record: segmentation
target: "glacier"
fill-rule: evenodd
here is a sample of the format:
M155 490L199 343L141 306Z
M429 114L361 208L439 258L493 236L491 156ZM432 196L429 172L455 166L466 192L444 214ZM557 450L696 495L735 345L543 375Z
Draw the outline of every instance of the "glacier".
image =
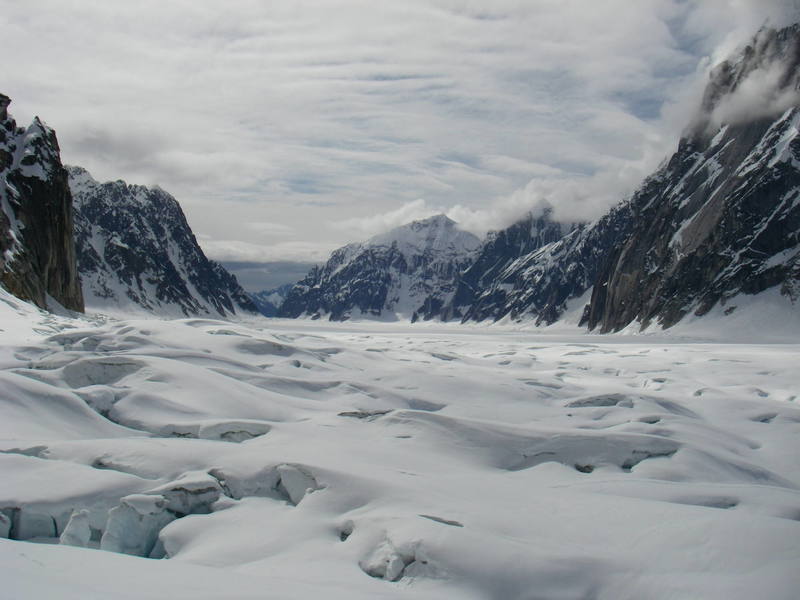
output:
M3 595L18 600L108 598L333 598L532 599L794 598L800 582L800 489L796 330L779 327L781 303L765 324L769 297L737 310L738 333L720 313L651 334L587 334L574 323L555 326L311 321L111 318L98 314L75 317L48 314L0 290L0 573Z

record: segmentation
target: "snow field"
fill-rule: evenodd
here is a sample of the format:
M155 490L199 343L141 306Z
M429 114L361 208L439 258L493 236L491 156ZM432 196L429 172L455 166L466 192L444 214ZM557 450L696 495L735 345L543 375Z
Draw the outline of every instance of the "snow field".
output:
M38 544L0 540L0 571L11 598L307 598L321 593L334 598L616 599L665 598L794 598L800 581L800 491L797 345L674 341L664 337L561 335L492 328L427 328L387 323L346 325L266 320L240 324L201 319L85 321L54 317L24 308L2 305L0 360L0 534Z

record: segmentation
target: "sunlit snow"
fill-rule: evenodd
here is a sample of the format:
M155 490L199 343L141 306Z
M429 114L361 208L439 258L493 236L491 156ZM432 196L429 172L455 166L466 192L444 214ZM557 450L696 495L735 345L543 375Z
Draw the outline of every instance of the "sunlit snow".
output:
M796 343L728 343L719 331L690 339L691 326L674 334L598 336L575 331L479 326L255 320L245 324L201 319L162 320L59 317L40 312L0 291L0 533L15 539L0 539L0 597L18 600L67 599L369 598L536 599L796 598L800 583L800 411Z

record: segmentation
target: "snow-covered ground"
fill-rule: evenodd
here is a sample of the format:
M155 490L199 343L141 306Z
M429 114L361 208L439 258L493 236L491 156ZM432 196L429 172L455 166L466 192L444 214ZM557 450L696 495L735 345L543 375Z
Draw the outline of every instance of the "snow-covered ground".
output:
M682 335L599 336L564 330L499 327L257 320L246 324L209 320L73 319L43 314L0 291L0 533L32 541L0 540L0 599L91 599L410 598L493 599L795 599L800 588L800 407L799 345L691 340Z

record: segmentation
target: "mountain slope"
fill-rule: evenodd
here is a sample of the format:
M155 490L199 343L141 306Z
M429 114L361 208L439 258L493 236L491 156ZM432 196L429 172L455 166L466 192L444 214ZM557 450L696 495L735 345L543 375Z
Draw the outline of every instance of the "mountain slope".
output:
M543 280L530 271L531 266L541 266L543 254L548 248L552 251L559 252L571 247L574 241L568 241L557 247L551 246L567 236L571 240L577 239L575 235L567 235L580 230L579 225L555 223L550 217L553 210L546 208L539 216L531 214L502 231L491 233L481 247L472 263L459 277L456 291L451 301L442 311L440 316L445 320L460 318L464 320L496 320L508 315L514 318L521 318L524 314L549 313L548 305L554 301L549 291L543 289ZM535 298L530 294L542 294L547 297Z
M764 29L737 56L713 69L699 113L687 129L675 154L630 197L593 224L563 227L560 240L558 226L548 220L546 213L537 220L529 217L490 237L460 279L453 301L439 313L443 319L459 318L463 320L534 319L537 324L553 323L563 315L567 301L593 290L582 323L602 331L620 330L635 321L643 328L655 322L664 327L672 326L692 311L699 316L739 294L756 294L776 285L794 302L800 295L800 141L797 134L800 127L800 27L796 25L779 31Z
M399 316L415 320L435 306L440 307L447 303L454 292L456 278L461 269L469 263L469 256L479 245L479 239L470 233L459 230L454 222L442 214L402 226L362 243L351 244L335 251L325 265L313 269L306 278L293 287L279 311L279 316L294 318L304 315L318 316L328 315L331 320L343 320L353 316L395 318Z
M83 300L76 267L73 228L72 200L67 183L67 174L61 163L56 133L37 117L28 128L19 127L7 111L10 99L0 93L0 283L19 298L32 301L41 308L51 308L54 300L68 309L83 311Z
M763 29L738 56L713 70L700 113L685 134L669 163L652 178L650 191L638 195L630 205L633 229L618 247L596 284L586 318L589 327L607 331L618 330L635 321L645 327L654 322L668 328L691 312L700 315L740 294L756 294L779 284L785 294L796 300L800 275L800 155L800 26L796 25L779 31ZM751 101L752 90L757 88L761 97L757 105Z
M257 313L255 305L233 276L218 264L207 259L195 238L177 201L162 189L128 184L122 181L99 183L85 170L79 167L68 167L69 183L75 203L75 228L78 264L87 306L99 309L143 310L165 316L211 315L228 316L240 311Z

